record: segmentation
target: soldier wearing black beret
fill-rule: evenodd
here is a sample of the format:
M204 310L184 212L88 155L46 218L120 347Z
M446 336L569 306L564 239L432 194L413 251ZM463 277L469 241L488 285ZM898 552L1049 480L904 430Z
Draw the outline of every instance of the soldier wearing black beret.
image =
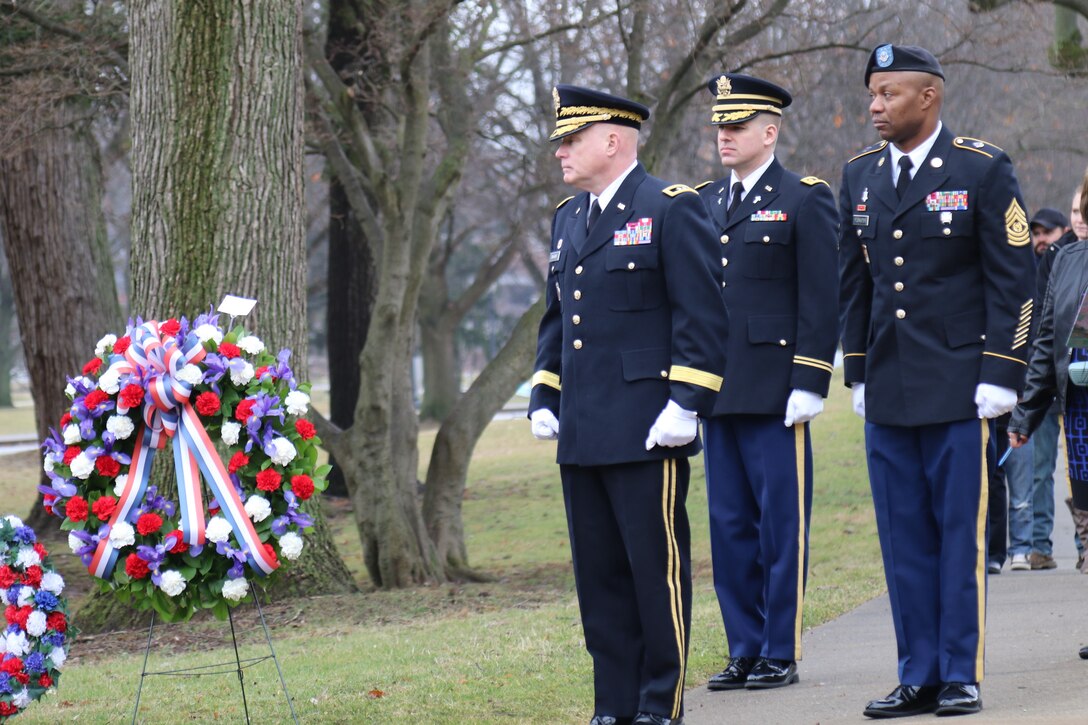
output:
M871 53L865 72L872 121L882 141L862 151L845 165L840 193L840 263L845 383L853 387L854 409L865 421L868 467L898 647L900 684L887 697L870 702L864 712L871 717L897 717L935 711L942 716L980 711L985 622L987 485L984 458L991 419L1012 410L1024 382L1033 299L1033 260L1025 207L1010 158L999 148L982 140L952 133L940 121L945 76L936 58L922 47L881 45Z
M668 184L649 175L637 161L638 128L650 115L646 107L626 99L580 87L559 84L554 91L557 151L565 182L584 191L560 203L553 218L545 313L540 325L530 408L533 435L542 439L558 438L558 453L576 583L587 650L594 660L595 725L622 723L668 725L681 722L691 603L690 536L685 507L691 455L698 453L697 416L710 413L722 382L727 317L721 296L717 234L696 191L682 184Z
M707 684L710 690L775 688L797 682L813 482L809 421L821 412L830 383L838 334L837 220L834 197L826 181L786 170L774 155L784 109L793 101L787 90L767 81L742 74L724 74L709 80L718 153L730 175L698 187L716 223L723 269L723 294L730 316L726 373L711 416L705 420L705 458L714 580L729 646L729 664Z

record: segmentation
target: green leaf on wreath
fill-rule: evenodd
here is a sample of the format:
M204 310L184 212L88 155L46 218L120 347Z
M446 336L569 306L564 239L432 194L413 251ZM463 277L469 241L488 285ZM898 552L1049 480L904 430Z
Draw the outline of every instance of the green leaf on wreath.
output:
M226 620L229 615L229 608L225 600L219 599L212 608L212 611L215 617L220 620Z

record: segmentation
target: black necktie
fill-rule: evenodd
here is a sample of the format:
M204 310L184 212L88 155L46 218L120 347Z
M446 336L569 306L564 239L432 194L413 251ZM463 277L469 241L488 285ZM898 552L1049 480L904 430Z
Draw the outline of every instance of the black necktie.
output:
M742 182L738 181L732 185L732 192L729 204L727 208L727 219L731 219L733 214L740 203L743 190L743 186Z
M591 205L587 221L587 231L592 229L602 212L601 208L597 200L594 200Z
M914 166L909 156L904 155L900 159L898 163L900 171L896 186L896 190L897 194L900 199L904 196L905 192L911 181L910 169Z

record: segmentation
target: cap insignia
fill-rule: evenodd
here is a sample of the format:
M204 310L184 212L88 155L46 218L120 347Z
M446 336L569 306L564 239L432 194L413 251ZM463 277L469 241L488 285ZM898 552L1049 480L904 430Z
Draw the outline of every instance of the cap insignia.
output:
M877 48L875 57L877 65L882 68L887 68L893 63L893 50L891 44L887 44Z
M722 75L717 80L717 93L719 97L728 96L731 92L731 83L729 79L726 75Z

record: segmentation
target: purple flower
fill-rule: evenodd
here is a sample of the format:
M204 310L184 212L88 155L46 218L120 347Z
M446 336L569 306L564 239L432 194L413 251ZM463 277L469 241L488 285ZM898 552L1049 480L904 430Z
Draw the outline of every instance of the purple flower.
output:
M52 611L58 608L59 604L58 598L52 593L44 590L39 590L34 597L37 607L46 612Z
M39 652L33 652L24 659L24 669L29 674L39 674L45 671L45 659L43 654Z
M15 529L14 534L14 538L22 544L32 545L36 540L35 532L28 526L20 526Z
M50 634L45 635L42 639L42 641L51 645L54 647L62 647L65 641L65 634L63 633L54 631Z

